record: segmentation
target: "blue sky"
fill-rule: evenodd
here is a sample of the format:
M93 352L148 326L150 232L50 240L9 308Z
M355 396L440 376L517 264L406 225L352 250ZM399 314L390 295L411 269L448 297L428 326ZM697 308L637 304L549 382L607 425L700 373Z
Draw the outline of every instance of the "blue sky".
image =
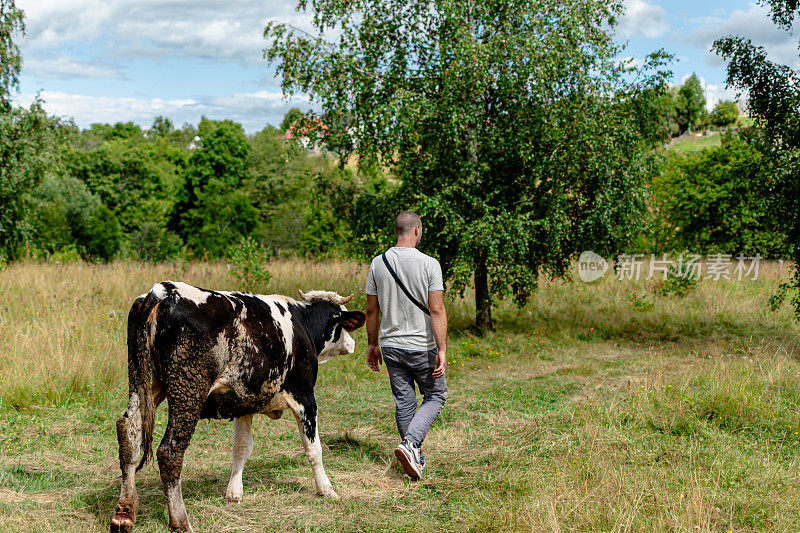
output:
M268 123L275 125L292 105L308 108L308 100L301 96L287 102L282 96L274 71L262 57L263 29L268 20L288 21L299 27L310 29L309 16L295 12L293 0L257 2L250 0L16 0L27 16L27 36L20 41L24 62L19 103L26 104L39 92L49 113L72 118L83 128L94 122L133 121L147 128L158 114L170 117L176 124L197 123L201 116L217 119L228 118L242 123L248 132L256 132ZM639 60L652 50L665 48L677 57L672 67L677 84L696 71L706 86L710 107L721 98L733 98L734 92L724 87L725 65L708 50L716 37L727 34L744 35L765 46L773 60L799 67L797 39L773 26L765 8L746 1L624 0L625 14L616 30L619 40L629 44L624 56Z

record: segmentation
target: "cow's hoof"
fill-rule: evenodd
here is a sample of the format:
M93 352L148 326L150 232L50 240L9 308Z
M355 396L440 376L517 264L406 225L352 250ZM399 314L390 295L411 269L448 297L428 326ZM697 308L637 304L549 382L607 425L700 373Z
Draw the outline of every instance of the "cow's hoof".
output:
M132 531L134 523L129 517L116 515L111 520L110 532L122 532L127 533Z
M133 529L135 517L135 508L132 504L124 503L119 503L116 509L115 514L111 520L110 529L111 532L123 532L127 533L132 531Z
M242 501L243 497L243 486L241 482L230 482L227 487L225 493L225 499L232 502L238 502Z
M321 493L319 494L320 496L334 500L338 500L339 498L338 494L332 489L331 490L325 493Z

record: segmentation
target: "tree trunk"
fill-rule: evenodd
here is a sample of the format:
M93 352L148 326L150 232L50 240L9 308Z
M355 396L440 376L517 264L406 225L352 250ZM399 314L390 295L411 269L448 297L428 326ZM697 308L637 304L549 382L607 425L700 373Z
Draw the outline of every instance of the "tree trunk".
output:
M489 287L487 261L487 254L483 250L479 252L474 278L476 297L476 328L482 332L492 330L491 301ZM474 100L470 103L473 113L467 125L467 141L468 161L470 165L470 172L481 197L485 197L483 190L483 181L478 173L477 163L478 159L478 140L477 123L480 112L481 100ZM474 3L469 3L468 22L471 35L476 38L477 29L474 17Z
M488 331L493 328L491 312L491 299L489 289L487 261L485 253L482 252L479 257L475 272L476 310L476 327L481 331Z

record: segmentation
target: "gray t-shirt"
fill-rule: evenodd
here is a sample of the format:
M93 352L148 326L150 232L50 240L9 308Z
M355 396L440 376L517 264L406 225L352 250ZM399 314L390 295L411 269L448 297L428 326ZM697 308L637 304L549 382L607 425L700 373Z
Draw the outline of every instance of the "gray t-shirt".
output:
M436 346L429 317L413 303L400 288L386 267L381 256L377 256L371 263L367 278L366 295L377 295L382 314L380 337L381 346L398 348L415 351L435 350ZM428 291L444 291L441 268L437 260L421 252L415 248L405 247L392 247L386 253L387 260L410 293L421 303L428 308Z

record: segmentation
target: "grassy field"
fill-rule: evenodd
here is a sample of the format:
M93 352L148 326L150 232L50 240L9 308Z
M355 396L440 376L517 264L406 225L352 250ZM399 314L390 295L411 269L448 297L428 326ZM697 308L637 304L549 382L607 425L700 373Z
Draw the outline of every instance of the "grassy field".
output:
M237 505L222 498L230 471L232 427L228 421L202 421L186 455L183 494L196 531L800 531L800 375L798 331L787 305L774 312L767 305L779 282L775 265L770 265L756 282L703 282L685 297L663 296L652 282L620 282L610 279L592 284L543 279L539 293L522 310L505 303L496 310L497 331L480 338L469 330L473 311L468 299L448 298L451 321L448 404L424 444L429 464L423 482L408 482L391 454L397 440L386 372L371 373L364 364L365 333L357 332L357 353L322 365L317 387L324 463L340 501L315 498L312 476L291 415L277 421L258 416L254 421L255 450L244 471L245 500ZM0 531L106 531L120 488L114 423L126 402L125 318L130 301L161 279L176 279L211 288L239 288L224 264L139 265L13 264L0 273ZM364 266L341 263L275 263L268 291L294 295L298 289L327 289L357 294L352 308L364 308ZM138 531L164 531L168 520L156 466L150 464L136 477L141 499ZM164 429L166 408L158 410L156 443Z

